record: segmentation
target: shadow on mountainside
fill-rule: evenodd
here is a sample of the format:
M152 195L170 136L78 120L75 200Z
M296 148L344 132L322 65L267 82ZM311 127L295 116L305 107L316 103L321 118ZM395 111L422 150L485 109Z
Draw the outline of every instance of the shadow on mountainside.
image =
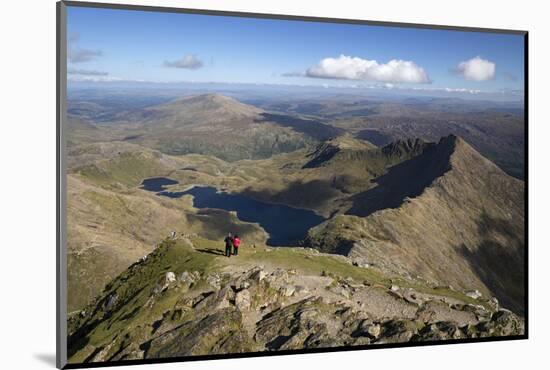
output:
M463 256L480 279L497 299L503 307L510 309L516 313L523 316L525 312L524 299L525 295L524 286L524 240L517 226L506 220L492 217L484 213L477 222L478 230L483 240L476 250L472 250L463 244L458 247L458 252ZM508 241L507 246L495 241L503 238Z
M365 217L379 210L390 208L398 208L404 201L407 197L412 198L419 195L437 178L441 176L450 169L450 164L449 159L455 148L455 139L451 137L441 139L441 143L428 145L421 154L411 159L389 168L387 173L373 180L378 186L364 192L357 194L351 197L353 205L345 214Z
M208 227L202 231L202 235L206 238L212 240L219 240L223 244L223 240L229 231L248 238L258 232L257 226L251 224L239 222L235 217L228 217L228 211L220 209L208 208L199 210L194 214L188 214L187 219L191 226L200 225L208 225Z
M269 122L277 124L281 126L291 128L296 131L307 135L317 140L322 141L341 135L344 131L344 130L320 122L315 120L298 118L293 116L279 114L261 113L262 119L255 121L258 122Z
M287 187L279 191L275 191L268 189L256 190L250 187L243 190L241 194L255 199L278 203L290 204L296 207L301 207L309 209L313 209L322 207L330 202L331 200L339 195L338 190L333 187L332 181L315 179L310 181L303 181L297 180L289 183Z
M382 147L391 143L394 139L392 136L381 131L376 130L372 129L366 129L359 131L356 135L356 137L363 140L366 140L375 145L379 147Z

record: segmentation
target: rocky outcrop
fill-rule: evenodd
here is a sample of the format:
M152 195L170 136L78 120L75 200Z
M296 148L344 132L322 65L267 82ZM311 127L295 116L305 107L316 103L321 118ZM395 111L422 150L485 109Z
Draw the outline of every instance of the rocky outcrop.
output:
M197 322L191 321L185 323L153 339L145 344L147 358L162 358L178 356L183 356L222 353L237 353L251 350L250 341L242 326L242 315L240 311L233 307L224 307L216 310ZM218 308L223 305L217 305Z
M318 275L300 275L294 269L257 267L240 269L232 265L229 269L206 273L195 271L165 271L151 290L138 289L134 292L129 287L132 281L139 281L150 273L147 264L155 265L166 251L160 251L158 256L146 259L112 285L118 287L84 311L70 323L70 353L72 362L89 362L264 351L445 340L499 336L521 335L524 331L523 319L507 310L500 310L492 305L490 300L478 295L474 298L459 292L444 296L425 292L393 283L384 286L356 280L351 277L343 278L326 271ZM94 343L91 339L98 332L102 333L104 340ZM139 305L140 299L146 299L147 305Z

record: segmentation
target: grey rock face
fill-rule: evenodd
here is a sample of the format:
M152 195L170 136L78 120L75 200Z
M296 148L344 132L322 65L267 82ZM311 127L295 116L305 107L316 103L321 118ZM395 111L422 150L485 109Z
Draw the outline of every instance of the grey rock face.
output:
M118 299L118 295L115 293L114 293L108 297L105 307L105 311L109 311L113 309L117 303Z
M189 271L185 271L181 273L178 279L180 282L188 286L190 286L194 284L198 279L197 280L196 274L188 272Z
M153 295L159 294L168 288L171 284L177 280L174 272L167 272L161 281L157 283L153 290Z
M216 289L220 289L221 287L221 277L217 274L212 274L207 276L206 280L209 285Z
M399 343L406 342L410 341L413 336L417 333L417 327L414 321L408 320L401 320L397 319L388 321L382 324L380 339L376 343Z
M287 284L281 287L281 292L284 297L289 297L293 295L295 291L296 290L294 286L289 284Z
M251 300L250 294L249 290L245 289L242 290L236 293L235 300L235 306L240 310L247 310L250 308Z
M250 350L248 337L242 328L242 316L239 311L232 308L225 308L219 310L197 322L188 322L152 340L147 353L147 358L163 358L175 356L185 356L209 353L236 353Z

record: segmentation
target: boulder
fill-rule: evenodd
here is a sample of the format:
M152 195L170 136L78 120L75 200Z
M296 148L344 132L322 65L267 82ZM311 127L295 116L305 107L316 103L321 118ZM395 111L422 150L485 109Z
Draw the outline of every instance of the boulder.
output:
M170 284L176 281L176 275L172 272L167 272L164 277L161 281L157 283L153 289L153 294L158 294L162 292L168 288Z
M418 305L418 306L422 305L424 301L415 290L409 289L410 290L403 291L402 298L409 303Z
M452 339L462 339L467 337L467 336L468 326L464 327L464 331L458 327L457 323L446 321L441 321L426 326L421 329L419 333L415 338L415 340L422 341L436 341Z
M208 284L217 290L219 290L221 287L221 279L219 275L217 274L211 274L207 276L206 281Z
M501 309L493 315L490 322L490 327L494 328L494 334L497 336L501 336L520 335L524 334L524 321L519 317L510 311L505 309Z
M175 276L174 272L167 272L165 275L165 281L168 285L169 284L176 281L176 274Z
M193 307L195 311L200 310L218 310L226 308L231 306L230 302L235 300L235 294L229 285L215 292L208 292L202 295L203 299L202 299Z
M243 275L239 280L241 281L246 280L250 280L254 282L258 283L264 279L265 279L266 275L267 275L264 270L263 266L257 266L250 270L246 271Z
M492 297L488 302L488 303L491 307L493 310L498 311L500 308L498 299L496 297Z
M252 350L249 337L242 325L242 316L240 312L234 308L225 308L214 312L206 317L194 321L190 321L164 334L153 339L150 343L147 353L147 358L163 358L179 356L205 355L248 352Z
M258 283L265 279L266 275L267 275L265 271L262 270L264 269L258 268L251 274L251 279Z
M351 293L346 287L341 285L337 285L337 286L330 288L330 291L344 297L344 298L349 299L351 298Z
M196 277L187 271L185 271L180 274L179 279L180 282L189 286L190 286L196 282Z
M465 295L473 299L477 299L483 296L482 295L478 290L470 290L465 292Z
M377 324L372 324L374 325L369 325L366 332L372 337L374 338L378 338L380 334L381 330L381 326Z
M285 297L289 297L293 295L296 289L295 286L294 286L290 284L285 284L280 288L281 294Z
M358 267L364 268L368 268L370 267L369 263L367 263L360 259L353 259L352 261L352 265Z
M287 282L289 278L289 275L287 271L281 268L275 270L267 277L269 282Z
M241 276L231 282L231 285L234 286L236 290L247 289L251 287L251 286L259 284L259 283L266 278L266 274L263 270L263 266L258 266L249 270L242 272Z
M367 336L372 338L375 339L379 337L381 332L381 326L378 324L372 322L371 320L366 319L361 322L361 323L358 328L357 333L359 336Z
M381 330L380 338L376 343L401 343L410 341L413 336L417 334L418 330L415 322L411 320L401 320L397 319L388 321L383 324Z
M118 294L116 293L112 293L107 299L105 306L105 310L108 311L112 310L115 306L118 301Z
M251 298L250 293L248 289L244 289L236 293L235 300L235 305L240 311L247 310L250 308L251 301Z
M330 317L324 317L327 311L323 309L325 305L320 297L309 298L277 310L270 315L266 315L256 324L256 332L254 337L257 342L264 344L268 350L298 349L319 347L327 344L326 340L328 336L327 327L327 323Z

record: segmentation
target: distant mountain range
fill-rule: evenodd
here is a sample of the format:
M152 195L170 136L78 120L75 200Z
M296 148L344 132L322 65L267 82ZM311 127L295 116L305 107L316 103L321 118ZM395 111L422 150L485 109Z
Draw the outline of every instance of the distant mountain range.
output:
M273 154L287 152L347 133L381 147L397 140L420 138L429 142L453 134L463 138L482 154L496 163L507 173L523 179L524 153L524 132L523 111L521 103L470 101L458 99L369 97L349 94L264 95L248 92L231 93L240 100L215 93L187 96L173 100L177 93L172 90L154 92L125 90L105 92L76 93L69 112L73 116L108 128L111 138L146 144L168 154L182 154L191 153L212 154L227 160L267 158ZM219 135L211 129L221 120L225 121L224 127L238 127L246 133L235 143L233 153L224 147L222 134L234 139L225 129L218 127Z

